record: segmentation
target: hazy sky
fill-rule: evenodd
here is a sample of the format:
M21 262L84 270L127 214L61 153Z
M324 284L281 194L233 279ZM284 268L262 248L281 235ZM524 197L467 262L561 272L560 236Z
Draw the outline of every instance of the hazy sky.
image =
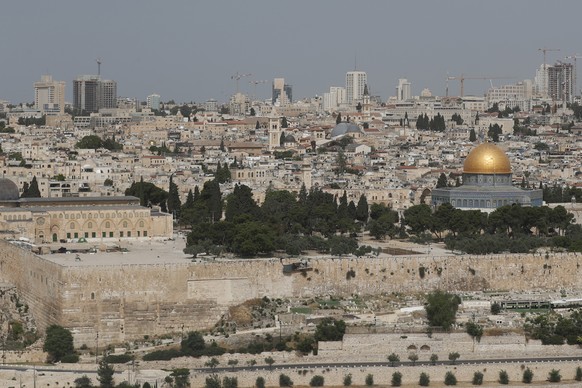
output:
M444 95L446 75L464 75L531 78L543 61L540 47L561 48L560 52L547 52L548 63L582 51L581 27L582 1L530 0L384 1L305 0L185 1L115 0L84 1L74 0L4 0L0 9L0 98L14 103L34 100L33 84L43 74L52 74L55 79L67 81L67 101L72 100L72 81L77 75L97 73L96 57L102 59L101 76L118 81L118 95L144 100L148 94L159 93L163 100L202 101L212 98L225 102L237 87L230 77L237 72L253 74L240 80L240 91L253 94L252 80L270 80L256 87L258 97L267 98L269 94L273 77L284 77L293 87L294 99L322 94L331 86L344 86L346 72L353 69L356 56L358 70L366 71L372 94L380 94L384 99L393 94L398 78L409 78L415 96L426 86L438 95ZM466 80L465 94L482 95L491 81ZM459 94L458 82L450 81L450 94ZM515 82L511 80L492 80L494 84Z

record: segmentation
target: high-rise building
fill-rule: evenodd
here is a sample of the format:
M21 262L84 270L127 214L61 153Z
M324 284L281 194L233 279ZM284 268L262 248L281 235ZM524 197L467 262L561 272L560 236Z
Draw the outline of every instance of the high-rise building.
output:
M352 71L346 73L346 84L347 104L355 105L359 102L361 102L364 92L364 88L367 83L367 73L360 71Z
M569 63L556 62L558 63L548 67L548 97L552 98L552 100L560 101L564 101L569 103L573 102L574 91L573 74L573 65Z
M116 81L108 80L101 80L100 76L92 75L85 75L77 77L73 82L74 106L75 112L95 113L104 108L116 108L117 104L117 85Z
M161 97L160 95L156 94L152 94L147 97L147 107L153 110L158 110L160 109Z
M42 75L40 81L34 83L35 97L35 107L44 114L63 114L65 105L65 81L54 81L51 75Z
M330 112L337 110L341 105L347 103L346 96L346 89L343 87L330 87L329 93L324 93L323 98L323 106L325 111Z
M272 104L282 106L292 103L292 85L286 84L284 78L276 78L273 80L272 91Z
M548 70L549 64L543 64L536 70L536 74L534 78L534 89L535 93L542 97L547 98L548 96Z
M411 83L406 79L399 79L398 84L396 88L396 92L397 100L400 101L404 101L408 100L412 98L411 87Z

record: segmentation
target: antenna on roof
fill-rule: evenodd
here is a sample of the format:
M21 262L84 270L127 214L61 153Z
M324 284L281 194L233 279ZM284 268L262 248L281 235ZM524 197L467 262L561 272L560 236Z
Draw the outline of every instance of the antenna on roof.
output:
M100 70L102 61L101 58L97 58L96 60L98 67L98 74L96 75L100 76Z
M354 56L354 71L358 70L357 69L357 51L355 51Z

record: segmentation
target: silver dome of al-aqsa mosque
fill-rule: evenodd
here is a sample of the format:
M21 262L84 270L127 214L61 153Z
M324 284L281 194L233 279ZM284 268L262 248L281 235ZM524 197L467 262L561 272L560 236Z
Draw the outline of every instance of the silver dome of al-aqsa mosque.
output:
M330 134L331 139L348 134L353 133L361 134L363 132L362 131L359 126L353 123L344 122L340 122L342 123L337 124L332 130Z
M0 201L7 201L18 200L20 195L19 194L19 190L16 184L12 180L5 178L0 178Z

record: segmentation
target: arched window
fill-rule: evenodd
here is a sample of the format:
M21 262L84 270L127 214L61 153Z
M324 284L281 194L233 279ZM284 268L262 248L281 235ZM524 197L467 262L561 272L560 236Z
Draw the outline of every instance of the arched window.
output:
M107 228L110 228L110 223L108 220L105 224L106 229Z
M87 226L90 230L92 227L92 222L89 222L87 225Z
M75 224L73 221L70 225L70 229L75 229Z
M128 227L128 225L127 221L124 221L123 223L123 227L126 228Z

